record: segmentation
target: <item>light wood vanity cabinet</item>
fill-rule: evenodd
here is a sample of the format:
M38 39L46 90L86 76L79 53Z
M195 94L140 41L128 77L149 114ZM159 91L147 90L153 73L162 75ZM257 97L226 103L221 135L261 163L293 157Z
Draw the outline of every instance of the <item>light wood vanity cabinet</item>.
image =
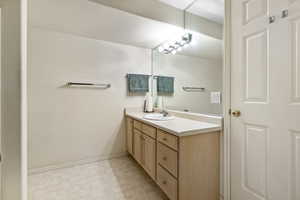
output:
M178 173L178 152L170 148L165 145L158 142L157 145L157 164L164 168L173 176L177 178L178 176L177 171Z
M136 129L134 129L134 136L133 149L134 153L133 156L138 163L142 166L149 175L151 177L155 180L156 174L156 140L146 135L142 132Z
M132 120L132 129L127 128L127 137L133 138L132 143L126 143L133 146L128 146L128 153L132 148L134 159L139 163L162 190L167 195L170 200L219 200L219 141L220 133L219 131L215 132L196 134L189 136L185 136L179 137L151 126L140 121L127 117L127 122Z
M133 119L129 118L126 118L126 129L127 133L126 138L126 142L127 150L129 154L133 155Z
M142 132L150 137L154 138L155 140L156 138L156 128L150 126L145 124L142 124Z
M133 151L133 156L137 162L141 164L142 162L142 134L140 131L136 130L134 130Z
M156 143L155 139L145 135L142 136L143 140L143 153L142 158L143 156L143 161L142 165L143 167L150 176L154 179L156 178Z
M159 165L157 165L157 179L156 181L159 186L165 193L169 198L171 200L176 200L178 195L178 183L177 179L173 177L164 169Z
M158 133L157 140L161 143L177 151L178 149L178 137L170 134L164 131L160 130L158 130Z

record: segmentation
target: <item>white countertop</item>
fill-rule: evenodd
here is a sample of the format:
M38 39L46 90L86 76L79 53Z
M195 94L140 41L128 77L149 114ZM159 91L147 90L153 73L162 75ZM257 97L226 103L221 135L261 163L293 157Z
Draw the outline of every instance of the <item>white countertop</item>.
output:
M145 113L141 112L134 112L126 111L126 115L133 118L141 121L145 123L153 126L162 130L164 130L175 135L180 137L183 136L193 135L198 134L212 132L217 131L219 131L223 128L218 124L210 123L193 120L184 118L176 117L174 119L166 121L162 121L150 120L144 119L144 117Z

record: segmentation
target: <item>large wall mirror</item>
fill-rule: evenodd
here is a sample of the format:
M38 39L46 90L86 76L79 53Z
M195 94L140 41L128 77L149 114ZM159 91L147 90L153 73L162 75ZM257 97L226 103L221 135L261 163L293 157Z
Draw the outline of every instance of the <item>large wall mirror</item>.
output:
M223 25L223 17L218 15L208 14L203 10L203 4L208 1L199 0L194 2L185 10L184 19L184 26L182 35L172 37L157 47L153 49L153 91L156 98L156 104L161 104L166 109L188 112L205 114L222 115L222 77L223 61L222 57L223 49L222 33ZM205 19L209 27L212 23L215 27L219 26L218 33L212 33L208 34L201 31L201 26L205 25ZM169 87L173 84L173 90L167 88L165 92L161 90L161 85L168 79L173 82ZM164 81L161 77L166 77ZM220 8L223 9L223 4ZM218 12L223 14L223 11Z

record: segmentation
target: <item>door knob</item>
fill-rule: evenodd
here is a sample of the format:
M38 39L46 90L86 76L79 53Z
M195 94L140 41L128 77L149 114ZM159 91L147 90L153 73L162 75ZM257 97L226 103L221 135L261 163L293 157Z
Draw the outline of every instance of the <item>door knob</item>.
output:
M239 117L241 115L241 111L237 110L231 112L232 116L237 117Z

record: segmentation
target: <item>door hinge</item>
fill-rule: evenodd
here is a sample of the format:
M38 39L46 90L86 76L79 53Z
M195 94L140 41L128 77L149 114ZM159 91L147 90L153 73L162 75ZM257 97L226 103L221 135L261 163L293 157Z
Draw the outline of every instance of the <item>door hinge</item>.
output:
M276 16L270 16L269 19L269 24L271 24L275 22L276 20Z
M232 112L232 111L230 108L228 112L229 114L230 116Z
M282 16L280 17L285 18L289 16L289 10L283 10L282 12Z

